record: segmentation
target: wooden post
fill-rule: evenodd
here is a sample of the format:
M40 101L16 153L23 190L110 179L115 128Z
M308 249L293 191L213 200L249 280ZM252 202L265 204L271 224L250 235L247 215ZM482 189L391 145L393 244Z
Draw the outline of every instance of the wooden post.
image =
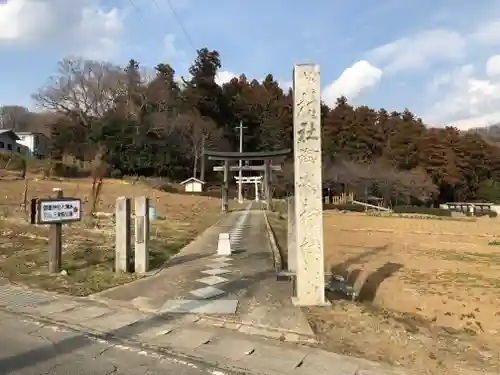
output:
M49 273L59 273L61 269L62 247L62 223L55 223L50 226L49 243L50 241L49 256ZM59 188L54 188L53 190L55 193L55 198L63 198L63 190Z

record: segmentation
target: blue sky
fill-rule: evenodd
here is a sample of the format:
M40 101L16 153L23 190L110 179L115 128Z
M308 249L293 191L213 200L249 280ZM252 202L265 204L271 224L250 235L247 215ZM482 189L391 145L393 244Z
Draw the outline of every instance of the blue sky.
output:
M220 51L223 64L220 75L221 82L244 72L247 77L261 79L269 72L286 87L291 80L293 64L307 62L319 63L321 70L324 101L329 102L344 93L352 103L401 110L407 107L433 126L451 124L464 128L483 125L500 121L500 2L496 0L432 0L315 0L308 2L293 0L217 0L210 2L198 0L170 0L190 38L185 35L167 0L144 0L8 0L0 9L0 104L19 104L35 108L30 95L56 72L57 61L68 54L123 64L132 57L146 67L152 67L160 62L170 63L180 75L185 75L197 48L205 46Z

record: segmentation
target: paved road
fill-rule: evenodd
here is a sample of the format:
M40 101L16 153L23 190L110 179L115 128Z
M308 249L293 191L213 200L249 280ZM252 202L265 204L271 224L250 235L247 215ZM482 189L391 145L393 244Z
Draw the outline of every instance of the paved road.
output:
M108 374L121 375L141 375L164 374L191 375L236 375L225 371L217 370L198 363L191 363L151 352L143 351L124 346L86 337L78 333L52 326L44 325L35 321L22 319L21 317L0 311L0 375L8 374L17 375L104 375Z

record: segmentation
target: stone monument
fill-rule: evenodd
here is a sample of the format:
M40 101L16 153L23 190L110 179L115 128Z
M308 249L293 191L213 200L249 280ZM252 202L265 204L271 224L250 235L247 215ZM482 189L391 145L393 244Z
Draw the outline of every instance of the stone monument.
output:
M325 287L323 241L322 188L322 160L320 118L320 73L318 65L310 64L301 64L294 67L293 89L294 95L294 120L293 124L294 138L294 177L296 244L297 254L296 291L295 304L301 306L316 306L325 304Z

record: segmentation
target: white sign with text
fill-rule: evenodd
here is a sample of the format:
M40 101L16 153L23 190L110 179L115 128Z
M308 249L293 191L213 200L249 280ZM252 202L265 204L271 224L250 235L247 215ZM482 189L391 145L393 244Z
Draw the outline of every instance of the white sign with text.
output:
M42 200L39 202L38 213L38 223L42 224L59 223L77 221L81 220L81 201L78 199L63 199L59 200L55 199L56 200Z

